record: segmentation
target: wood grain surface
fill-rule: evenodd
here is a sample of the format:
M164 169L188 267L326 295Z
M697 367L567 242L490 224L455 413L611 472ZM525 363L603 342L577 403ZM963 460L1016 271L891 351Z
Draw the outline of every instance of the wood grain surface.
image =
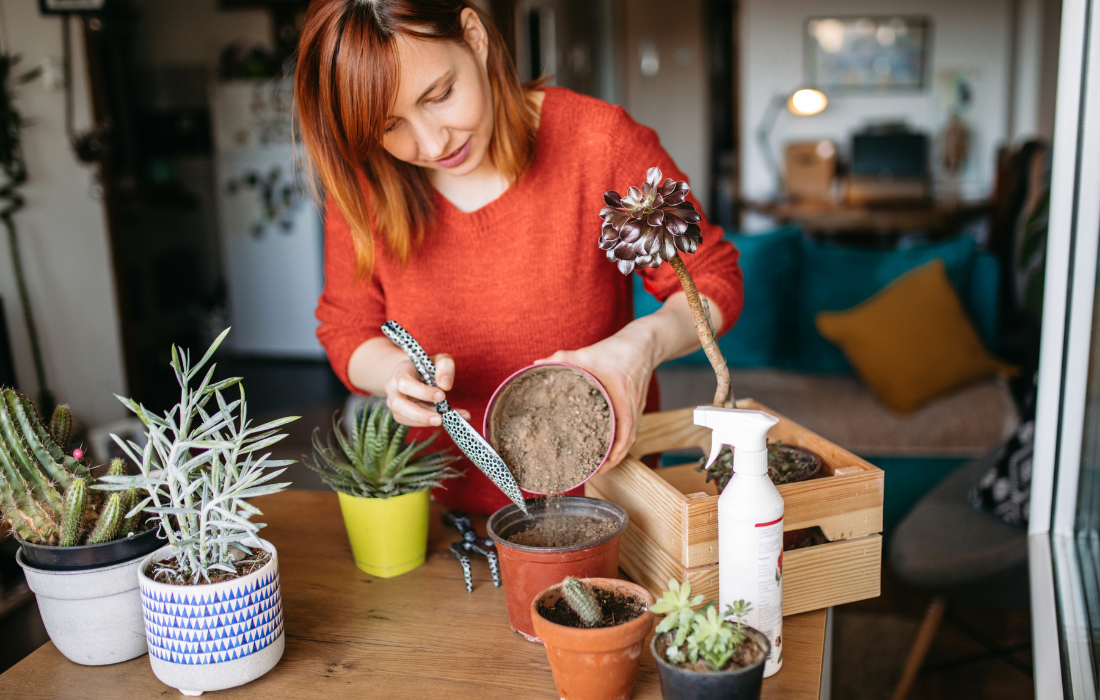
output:
M239 688L206 695L213 697L281 699L394 698L475 698L479 699L558 698L543 647L527 642L508 628L502 589L494 589L485 560L474 560L475 592L466 594L459 565L446 546L459 537L439 524L440 507L433 502L430 553L426 564L412 572L392 579L376 579L354 567L335 493L294 490L256 500L269 526L261 534L278 547L287 639L285 657L268 675ZM27 700L170 698L182 696L156 679L146 657L107 667L86 667L70 663L49 642L0 677L0 698ZM784 669L764 683L763 699L810 700L819 697L826 614L824 610L784 618ZM647 641L634 698L660 699L655 665ZM474 521L484 533L484 517Z

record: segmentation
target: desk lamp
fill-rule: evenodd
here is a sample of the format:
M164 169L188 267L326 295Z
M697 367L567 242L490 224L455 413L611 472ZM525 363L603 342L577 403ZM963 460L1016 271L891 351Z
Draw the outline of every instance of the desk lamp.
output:
M828 101L824 93L817 89L803 88L788 94L777 94L772 98L756 131L756 138L763 156L775 179L777 190L780 189L780 172L779 167L770 147L769 137L776 124L784 106L793 114L799 116L810 116L818 114L826 108Z

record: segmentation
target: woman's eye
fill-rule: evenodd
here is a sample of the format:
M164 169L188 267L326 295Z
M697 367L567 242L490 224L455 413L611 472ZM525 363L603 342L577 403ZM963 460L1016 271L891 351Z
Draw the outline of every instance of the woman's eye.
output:
M436 103L441 102L446 100L451 94L453 90L453 84L448 87L444 94L435 100Z
M393 131L396 127L397 126L397 122L393 122L384 129L384 134L388 134Z

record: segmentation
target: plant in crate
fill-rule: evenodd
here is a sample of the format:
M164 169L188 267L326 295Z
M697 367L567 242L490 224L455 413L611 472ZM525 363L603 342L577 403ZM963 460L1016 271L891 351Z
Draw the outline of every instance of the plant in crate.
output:
M536 595L530 607L535 631L544 644L559 696L563 698L586 698L590 700L628 700L632 695L645 637L653 629L653 615L649 608L655 599L647 590L633 583L607 578L580 579L568 577L561 583L550 587Z
M16 559L24 569L30 588L35 591L44 624L58 649L76 663L95 665L119 662L145 653L140 605L134 570L141 558L159 546L154 528L148 526L134 490L109 494L92 488L96 478L78 450L68 454L73 424L72 415L67 406L57 406L48 425L43 422L31 401L17 390L0 389L0 516L21 545ZM116 459L107 470L108 476L125 474L125 463Z
M768 474L771 481L777 486L790 483L795 483L816 477L820 472L822 463L821 458L811 451L801 447L783 444L781 440L768 443ZM724 446L715 462L708 468L698 467L696 471L706 471L706 482L714 481L720 494L733 475L733 452Z
M264 675L282 657L284 642L277 550L257 535L263 525L250 519L263 513L246 499L277 493L290 484L273 482L292 461L270 459L266 450L286 436L277 430L297 417L289 417L254 426L248 419L244 388L239 377L213 381L213 364L195 388L192 384L229 331L225 329L198 363L192 364L189 353L173 346L171 363L181 390L180 403L160 417L133 400L117 397L145 424L147 441L145 447L111 436L140 469L140 475L103 477L108 490L136 489L143 496L138 505L154 515L168 544L143 560L138 573L152 668L161 681L188 694L234 687ZM230 402L222 392L236 385L240 397Z
M657 661L663 697L667 700L682 698L715 697L759 698L765 662L770 645L764 634L742 623L751 606L743 600L734 602L721 614L716 601L705 602L702 595L691 596L690 582L679 583L673 578L658 601L650 608L653 613L666 615L657 626L651 649Z
M333 417L333 430L324 443L318 428L313 433L313 460L303 459L304 463L337 493L357 567L369 574L388 578L408 572L424 562L426 555L429 514L429 490L462 473L448 466L458 458L443 452L426 452L436 435L422 441L406 440L409 427L396 423L391 412L382 402L356 408L346 431L341 427L337 413Z

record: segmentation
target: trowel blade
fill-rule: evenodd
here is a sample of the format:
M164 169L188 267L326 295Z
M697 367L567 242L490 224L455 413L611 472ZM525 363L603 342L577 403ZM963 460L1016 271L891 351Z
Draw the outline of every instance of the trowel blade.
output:
M511 471L492 447L466 420L452 409L441 413L443 426L459 448L524 514L528 513L522 493Z

